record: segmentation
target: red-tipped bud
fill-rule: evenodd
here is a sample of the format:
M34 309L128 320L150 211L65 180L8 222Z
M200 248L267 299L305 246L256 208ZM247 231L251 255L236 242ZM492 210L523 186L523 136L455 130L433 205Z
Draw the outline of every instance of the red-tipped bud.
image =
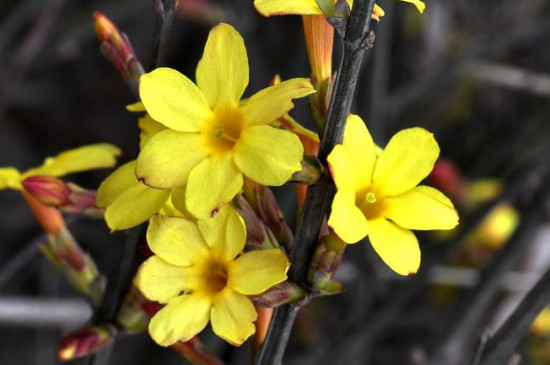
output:
M62 180L48 176L31 176L22 181L23 188L31 195L42 203L49 206L60 206L70 203L69 197L71 193L70 189Z
M84 189L75 184L67 183L57 178L45 176L33 176L24 180L22 184L25 190L36 199L45 205L59 208L68 213L75 214L82 214L92 218L102 218L104 214L103 210L96 207L96 191Z
M461 175L457 167L449 160L443 159L439 159L436 163L429 177L429 180L432 185L450 197L456 204L463 204L465 189L465 184Z
M84 328L71 333L67 336L63 338L58 353L58 358L62 361L70 361L93 353L110 344L114 339L117 333L117 331L115 327L109 324L106 324L97 326Z
M138 60L131 44L129 40L125 34L121 33L119 29L109 19L99 12L94 12L94 27L100 43L100 48L103 54L117 69L124 79L132 88L136 88L140 77L144 72L142 65Z

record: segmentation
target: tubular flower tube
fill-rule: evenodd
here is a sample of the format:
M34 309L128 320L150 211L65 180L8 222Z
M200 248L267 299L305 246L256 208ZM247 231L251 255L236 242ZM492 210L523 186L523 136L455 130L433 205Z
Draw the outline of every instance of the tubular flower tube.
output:
M253 323L258 317L251 300L246 295L256 295L285 280L289 261L280 249L259 250L242 253L246 239L245 226L240 216L228 205L224 205L213 218L199 219L196 223L180 217L155 216L151 219L147 234L147 241L154 254L140 267L134 282L138 288L149 299L167 305L155 314L149 325L149 332L154 341L163 346L169 346L178 341L187 341L201 331L210 321L214 332L220 337L234 345L241 345L255 330Z
M254 5L257 11L264 16L281 15L322 15L323 13L319 7L317 0L254 0ZM425 8L424 2L417 0L398 0L400 1L409 2L416 6L416 7L421 14ZM384 16L384 11L379 6L375 4L372 17L375 20L379 20L380 17ZM353 0L346 0L351 8L353 4Z
M403 130L394 135L384 150L378 155L372 138L363 122L358 116L350 115L344 134L343 143L335 146L327 159L337 190L333 202L328 224L345 243L354 243L368 235L373 248L387 265L401 276L417 272L420 264L420 251L417 239L410 230L445 230L454 228L458 222L458 215L450 200L438 190L424 185L417 186L431 171L439 154L439 148L432 134L421 128L412 128Z
M290 132L269 125L293 108L292 99L307 96L315 91L307 79L297 78L285 81L262 90L245 100L240 100L247 85L249 76L247 55L243 40L234 28L226 24L220 24L211 30L204 52L196 71L196 85L186 77L173 69L160 68L142 76L140 82L140 97L145 108L152 118L168 128L155 134L145 145L138 157L135 172L138 179L147 185L161 189L181 188L185 185L185 193L173 198L174 206L180 210L187 210L198 218L206 218L222 203L230 201L242 188L244 175L263 185L283 185L301 166L303 148L297 136Z
M42 165L28 170L22 173L16 169L11 167L0 168L0 190L7 188L22 191L23 189L21 182L28 177L33 176L45 176L58 177L73 173L95 169L112 167L116 162L116 157L120 154L120 150L115 146L108 144L93 144L65 151L54 157L47 157Z
M12 167L0 167L0 190L7 189L13 189L19 191L26 200L38 221L47 232L55 234L59 232L64 226L63 220L61 214L54 208L47 207L27 193L23 187L22 182L29 177L38 176L60 177L71 173L95 169L112 167L116 162L116 157L120 154L120 150L115 146L108 144L93 144L65 151L54 157L47 157L42 165L28 170L23 173Z

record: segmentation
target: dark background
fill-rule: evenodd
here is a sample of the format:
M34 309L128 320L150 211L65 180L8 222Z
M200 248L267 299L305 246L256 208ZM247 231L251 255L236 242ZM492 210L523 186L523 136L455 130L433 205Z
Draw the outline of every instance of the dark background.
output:
M384 0L380 4L388 13L376 27L376 45L367 54L352 110L365 120L377 143L384 145L393 133L408 126L422 126L434 132L441 148L441 155L455 162L467 179L493 177L506 179L548 150L550 122L550 13L548 3L542 0L498 1L449 0L429 1L422 16L409 4ZM128 35L143 66L149 71L155 18L150 0L115 1L10 0L0 2L0 166L13 166L23 170L41 164L43 159L67 149L96 142L111 142L123 150L120 164L136 157L138 133L135 116L123 108L136 100L112 66L100 54L92 23L92 12L101 11ZM349 248L340 276L347 286L346 294L318 300L304 310L298 320L285 364L408 364L418 343L427 342L437 333L438 319L449 315L447 311L426 313L427 295L421 294L409 305L406 320L399 319L380 333L376 350L359 342L340 354L330 346L380 304L380 298L394 288L392 281L372 281L372 267L379 264L367 242ZM219 18L209 13L197 16L182 10L173 23L167 56L168 64L192 78L210 28L221 20L231 24L244 36L250 64L250 84L244 96L262 89L277 72L284 78L310 75L299 16L264 18L255 12L251 1L212 1L221 12ZM36 250L36 243L45 239L18 192L2 191L0 195L0 298L78 298L78 294L62 281ZM76 324L0 323L0 364L56 364L55 353L62 333L75 328ZM121 248L119 238L109 236L103 222L73 222L71 227L80 243L95 257L101 270L109 273ZM109 364L182 363L178 356L154 345L145 333L118 341ZM234 351L206 333L204 341L232 364L246 363L248 347ZM94 190L110 171L94 171L66 178ZM278 198L291 217L293 198L289 190L279 190ZM309 126L306 101L300 101L292 115Z

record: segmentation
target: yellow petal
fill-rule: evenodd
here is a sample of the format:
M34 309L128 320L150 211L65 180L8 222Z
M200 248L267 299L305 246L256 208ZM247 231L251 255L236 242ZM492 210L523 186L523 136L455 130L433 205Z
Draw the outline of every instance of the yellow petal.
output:
M185 195L186 203L186 207L189 212L198 218L203 218L210 217L213 211L223 203L228 202L239 192L242 187L243 183L242 173L238 170L233 160L231 153L226 153L219 155L213 155L207 158L191 170L188 181Z
M425 3L421 1L417 0L399 0L406 2L411 3L416 6L416 7L420 13L424 13L423 12L425 8Z
M21 179L20 173L17 169L10 167L0 168L0 190L4 189L9 188L20 190L22 188L20 183Z
M411 231L400 227L393 223L383 218L379 218L369 221L370 232L369 233L369 239L374 249L381 258L392 270L401 275L405 276L417 272L420 265L421 255L417 239Z
M170 264L181 266L188 266L200 260L208 254L208 248L196 223L190 221L179 217L169 217L157 215L152 217L147 231L147 241L150 248L154 253Z
M157 122L151 118L149 114L146 115L138 119L138 123L140 130L140 151L152 136L158 132L159 132L167 128L160 123Z
M149 327L149 332L154 341L160 345L165 346L171 345L178 341L184 342L189 340L205 328L209 320L211 307L211 303L208 297L194 293L187 295L182 295L172 300L152 318Z
M340 190L344 190L355 191L362 184L358 177L360 172L356 169L353 162L353 158L350 154L350 151L342 145L335 145L334 148L327 158L329 169L336 186Z
M386 218L390 219L402 227L407 229L422 230L433 230L437 229L441 230L454 228L458 223L458 215L455 209L449 206L441 201L440 192L433 188L425 186L415 188L403 194L385 199L386 207L383 214Z
M283 184L288 181L293 173L301 169L301 163L303 152L303 147L297 136L287 131L275 128L270 126L261 125L247 128L241 133L239 140L235 147L235 151L234 160L238 167L246 176L259 183L265 185L278 186Z
M388 144L378 159L374 172L373 181L385 196L395 196L410 190L423 180L431 171L439 155L439 147L432 134L421 128L411 128L400 131L392 137Z
M243 250L246 239L246 231L244 223L239 214L229 205L223 205L218 212L213 218L203 219L198 220L197 224L206 242L212 249L212 255L224 261L231 261Z
M264 16L293 14L308 15L319 15L323 14L317 4L316 0L255 0L254 5L257 11Z
M245 101L241 106L246 125L265 124L269 124L285 114L294 107L292 99L299 98L312 94L315 90L307 78L295 78L287 80L264 89L258 92Z
M231 26L227 24L222 23L211 29L204 51L203 56L199 62L197 67L196 74L197 85L204 94L211 108L214 109L218 107L237 106L243 93L249 82L249 75L248 60L246 50L243 39L237 31Z
M166 303L177 296L182 291L187 289L185 285L188 268L169 264L157 256L152 256L143 263L139 268L133 283L148 299L162 303Z
M164 130L153 135L149 141L144 147L138 156L135 172L137 178L141 180L147 185L158 188L171 188L186 185L190 170L206 158L207 154L206 150L201 147L201 140L199 134L195 133L184 133L171 130Z
M149 73L142 75L140 79L140 85L139 90L141 99L147 111L153 119L159 122L169 128L182 132L192 132L197 131L197 127L201 121L211 118L211 111L207 101L202 93L195 84L186 77L177 71L169 68L157 68Z
M116 157L120 154L120 150L114 145L102 143L84 146L77 148L65 151L54 157L46 158L42 166L28 170L23 174L23 178L30 176L40 175L57 177L76 172L102 168L106 168L114 166L116 162Z
M185 217L189 219L194 219L195 217L187 210L186 205L186 186L181 186L183 187L173 189L171 197L171 202L175 209ZM164 214L167 215L174 215L172 214Z
M255 330L253 323L257 318L257 314L250 300L245 295L235 292L228 287L218 294L213 305L211 313L211 322L214 333L231 344L237 346L241 345L247 338L254 334Z
M136 161L134 160L123 165L110 174L100 185L97 192L96 203L98 207L105 208L114 202L123 192L139 183L134 173Z
M286 273L289 266L289 262L285 254L280 249L269 249L267 250L258 250L245 253L230 263L228 274L228 286L241 294L250 295L260 294L274 285L287 279Z
M366 187L371 184L373 172L377 157L376 151L376 147L372 138L362 119L358 115L349 114L343 140L343 146L348 150L352 165L357 177L356 191Z
M134 178L134 185L124 191L106 208L105 215L105 219L108 225L111 230L124 230L138 225L146 221L159 211L166 203L170 195L170 190L166 190L154 189L139 182Z
M355 243L365 237L369 231L369 222L358 207L355 204L355 195L353 191L345 190L339 190L336 194L332 203L332 208L328 224L345 243Z

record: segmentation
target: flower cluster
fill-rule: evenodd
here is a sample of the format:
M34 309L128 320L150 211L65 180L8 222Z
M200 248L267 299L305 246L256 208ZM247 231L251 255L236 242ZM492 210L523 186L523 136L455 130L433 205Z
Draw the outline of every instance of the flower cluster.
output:
M142 264L134 281L136 287L149 299L163 306L151 319L148 331L158 344L165 346L192 339L210 322L215 333L233 345L240 345L255 332L254 322L258 315L253 304L276 305L272 301L303 298L306 290L286 281L289 262L283 248L292 249L292 236L266 186L280 186L292 179L314 183L328 170L312 156L304 157L304 152L315 153L319 144L318 135L302 127L287 114L294 107L293 100L311 95L310 104L316 113L314 119L321 130L332 85L332 39L316 43L315 34L331 35L327 21L307 22L310 59L315 57L313 79L298 78L282 81L276 77L272 85L246 98L242 98L249 81L248 59L243 39L231 25L221 23L211 30L193 81L176 70L162 67L141 75L139 82L139 102L128 107L132 111L145 113L139 124L141 131L140 152L136 160L123 165L104 181L98 192L97 205L106 208L105 219L112 230L126 229L148 220L147 241L153 255ZM458 218L451 202L440 192L427 186L416 186L430 172L439 153L437 144L430 133L420 128L405 130L395 136L380 154L362 120L356 116L350 116L342 145L336 146L328 158L328 165L337 189L325 235L320 241L308 274L312 285L307 289L314 295L337 293L342 287L331 279L340 262L346 246L368 235L375 250L394 271L403 275L415 272L421 263L417 239L409 229L450 229L456 225ZM323 13L315 0L285 1L256 0L254 5L264 15L287 13L319 16ZM425 6L421 1L411 0L421 12ZM372 17L382 17L383 11L377 7ZM302 180L297 177L306 175L315 178ZM302 189L299 195L302 203L304 194Z

